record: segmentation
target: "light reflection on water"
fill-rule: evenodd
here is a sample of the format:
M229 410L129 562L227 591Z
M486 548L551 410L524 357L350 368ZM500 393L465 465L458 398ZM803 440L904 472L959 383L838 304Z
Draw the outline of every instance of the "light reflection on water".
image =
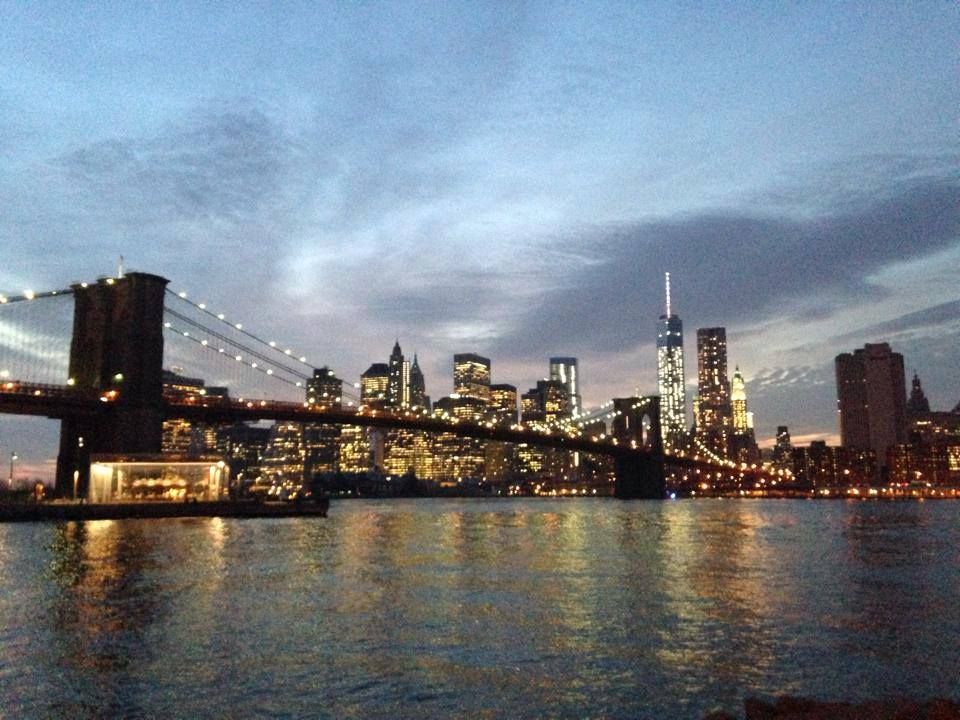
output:
M310 716L339 717L699 717L712 708L737 709L745 695L790 692L829 698L958 695L960 661L960 534L955 503L752 501L629 503L607 500L449 501L338 502L327 519L241 520L203 519L0 525L0 717Z

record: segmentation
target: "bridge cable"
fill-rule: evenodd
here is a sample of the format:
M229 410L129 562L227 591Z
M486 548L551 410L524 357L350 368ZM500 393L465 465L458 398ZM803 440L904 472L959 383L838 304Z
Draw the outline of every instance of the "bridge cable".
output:
M215 319L229 326L233 329L250 338L256 342L269 348L274 351L292 359L313 371L315 368L307 362L305 356L298 357L292 353L290 349L280 350L275 342L266 341L244 329L241 323L232 323L226 319L223 314L216 314L211 311L203 304L195 303L187 298L185 293L178 293L166 287L166 292L187 304L197 309Z
M197 337L168 323L167 328L177 333L181 336L207 349L216 354L224 354L223 348L216 348ZM303 383L275 374L272 370L260 367L257 363L253 363L245 366L262 373L272 378L291 386L299 388L303 387ZM243 347L229 342L227 343L238 349L243 349Z
M253 349L214 330L203 324L167 307L164 311L171 316L221 341L225 344L242 351L251 356L280 369L285 372L304 381L311 377L298 369L289 367Z

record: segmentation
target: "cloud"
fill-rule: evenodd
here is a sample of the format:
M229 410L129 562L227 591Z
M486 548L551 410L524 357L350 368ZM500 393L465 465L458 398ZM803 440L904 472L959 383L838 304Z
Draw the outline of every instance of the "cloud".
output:
M917 311L905 314L892 319L870 325L856 330L831 337L828 342L833 345L840 347L858 342L864 342L864 338L881 337L890 340L908 340L918 336L928 335L935 330L943 334L956 335L960 330L960 300L952 300Z
M531 306L524 319L498 343L498 352L536 353L547 339L558 340L575 352L587 350L623 351L651 334L653 309L662 307L662 272L671 269L677 290L673 304L681 316L699 326L736 325L797 312L805 319L828 317L843 307L884 297L885 289L869 281L869 275L888 264L929 255L960 241L960 184L949 178L926 178L889 187L885 195L854 207L806 219L732 211L642 221L582 232L554 241L564 257L576 252L588 260L565 272L565 283ZM550 268L554 257L548 245L543 248L543 267Z

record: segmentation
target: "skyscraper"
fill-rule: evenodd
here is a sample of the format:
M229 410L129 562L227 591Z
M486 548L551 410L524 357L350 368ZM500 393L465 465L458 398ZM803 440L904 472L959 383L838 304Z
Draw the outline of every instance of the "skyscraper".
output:
M723 457L729 453L729 440L732 428L732 411L730 395L730 386L727 373L727 349L725 328L720 327L698 329L697 334L698 379L697 426L697 435L706 446Z
M409 395L409 401L411 406L429 408L429 399L426 394L425 379L422 371L418 363L418 358L416 352L410 370Z
M570 357L551 357L550 362L550 380L561 383L565 386L569 400L570 412L573 418L578 417L581 411L581 397L579 391L579 383L578 362L576 358Z
M666 272L666 311L660 318L658 325L657 349L658 389L660 397L660 423L665 449L680 447L686 434L686 411L682 321L678 316L672 313L670 289L670 274Z
M788 426L777 426L776 441L773 451L773 463L779 469L786 470L791 468L792 451L793 449Z
M735 434L745 434L749 429L746 394L745 389L745 381L738 367L736 367L731 382L731 399L733 430Z
M471 398L479 400L486 404L490 402L490 359L473 353L454 354L454 393L463 398Z
M397 339L394 346L388 362L389 376L387 397L388 405L397 408L410 406L410 364L405 359Z
M338 469L339 440L341 428L335 425L312 422L303 424L304 479L310 481L317 473L333 472ZM342 405L342 381L327 367L315 369L312 377L306 381L306 393L307 403L314 407L329 409L340 409Z
M517 389L515 386L507 384L496 384L491 386L491 415L495 422L511 425L518 421L518 400Z
M745 379L737 366L731 381L732 433L728 449L729 455L734 459L741 462L754 462L760 459L759 449L756 444L753 426L753 414L748 409Z
M841 443L844 447L860 450L870 449L876 454L877 464L881 469L887 468L886 455L888 448L906 442L906 388L903 355L892 351L888 343L866 344L864 348L838 355L835 361Z
M382 408L387 404L387 400L390 380L390 367L384 363L373 363L361 376L361 400L363 404L376 408Z
M306 381L306 395L308 404L326 408L335 408L339 409L342 405L342 382L327 366L314 370L313 376Z

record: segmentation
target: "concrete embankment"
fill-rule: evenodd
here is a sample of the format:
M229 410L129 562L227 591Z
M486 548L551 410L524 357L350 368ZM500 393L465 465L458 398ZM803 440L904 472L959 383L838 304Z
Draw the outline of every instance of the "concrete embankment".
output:
M50 521L190 517L236 517L240 518L326 516L329 506L329 500L322 499L314 502L291 503L283 502L215 501L181 502L153 502L110 504L97 504L66 502L47 502L0 504L0 521Z

